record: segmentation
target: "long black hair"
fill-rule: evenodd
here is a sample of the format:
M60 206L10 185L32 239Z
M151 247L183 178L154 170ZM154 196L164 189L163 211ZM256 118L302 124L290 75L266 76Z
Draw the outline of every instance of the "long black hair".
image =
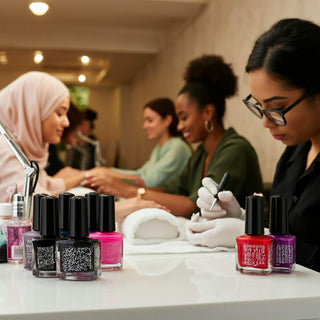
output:
M284 19L277 22L266 32L261 35L257 40L249 57L246 68L246 72L248 72L263 68L273 77L284 81L290 86L298 88L303 88L307 90L320 88L320 27L312 22L299 19L293 18L291 19Z

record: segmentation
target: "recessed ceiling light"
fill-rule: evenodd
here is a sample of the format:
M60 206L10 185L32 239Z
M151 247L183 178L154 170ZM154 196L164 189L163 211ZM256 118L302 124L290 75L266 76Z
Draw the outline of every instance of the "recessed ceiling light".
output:
M78 81L82 83L86 81L86 76L82 74L78 76Z
M43 60L44 59L43 54L41 51L35 51L34 54L34 62L37 64L41 63Z
M88 64L91 60L90 57L89 57L85 55L84 54L81 58L81 62L84 64Z
M31 4L30 2L29 8L34 15L41 16L47 13L48 9L49 9L49 5L47 3L43 2L32 2Z
M7 53L5 51L1 51L0 54L0 64L4 65L8 63Z

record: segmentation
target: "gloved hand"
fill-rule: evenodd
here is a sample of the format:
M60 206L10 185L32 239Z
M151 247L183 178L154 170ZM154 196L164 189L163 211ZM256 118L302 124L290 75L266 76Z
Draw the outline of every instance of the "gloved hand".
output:
M215 205L211 211L209 210L212 203L214 199L214 196L217 192L218 185L210 178L206 177L202 179L203 187L199 188L198 193L197 206L201 209L201 213L203 217L209 220L218 218L223 217L231 217L236 218L243 219L244 215L244 210L242 209L234 196L231 191L222 191L218 193L219 201Z
M198 245L215 248L216 247L235 247L236 242L236 238L244 233L245 225L244 221L236 218L224 218L220 219L208 220L201 218L198 213L193 215L190 221L186 225L186 234L188 239L190 243L194 245Z

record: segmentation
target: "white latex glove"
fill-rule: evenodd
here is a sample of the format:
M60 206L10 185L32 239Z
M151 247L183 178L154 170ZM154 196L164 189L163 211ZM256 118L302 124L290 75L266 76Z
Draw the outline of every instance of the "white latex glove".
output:
M202 219L199 215L199 213L193 215L190 221L186 225L186 234L188 239L190 243L194 245L198 245L215 248L216 247L235 247L236 243L236 238L244 233L245 225L244 221L236 218L227 218L210 220Z
M214 199L214 195L217 194L217 190L218 186L211 178L205 176L202 180L203 187L199 188L198 193L197 206L201 209L201 213L203 217L209 220L218 218L223 217L231 217L236 218L243 219L244 215L244 210L242 209L234 196L231 191L222 191L218 193L219 201L217 201L211 212L209 209Z

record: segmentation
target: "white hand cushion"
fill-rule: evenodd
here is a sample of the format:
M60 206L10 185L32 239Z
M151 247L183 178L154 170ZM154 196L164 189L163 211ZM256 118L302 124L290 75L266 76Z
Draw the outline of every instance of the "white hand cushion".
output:
M127 216L122 223L120 228L127 240L132 244L153 244L173 240L185 240L185 235L184 224L176 217L170 213L164 210L156 208L145 208L136 211Z

